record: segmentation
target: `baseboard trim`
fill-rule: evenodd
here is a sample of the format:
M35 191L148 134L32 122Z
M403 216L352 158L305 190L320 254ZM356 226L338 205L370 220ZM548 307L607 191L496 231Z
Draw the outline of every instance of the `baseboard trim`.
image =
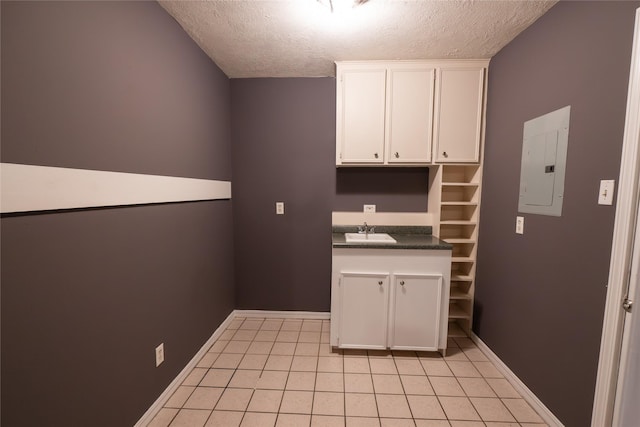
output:
M150 423L156 415L177 389L187 376L217 339L218 339L236 316L233 310L200 349L152 405L143 415L133 427L143 427Z
M234 313L236 317L247 317L270 318L299 318L313 320L330 320L330 312L320 312L298 311L280 311L258 310L235 310Z
M477 335L472 332L471 339L484 354L504 376L525 400L543 419L550 427L565 427L562 423L539 399L511 370Z

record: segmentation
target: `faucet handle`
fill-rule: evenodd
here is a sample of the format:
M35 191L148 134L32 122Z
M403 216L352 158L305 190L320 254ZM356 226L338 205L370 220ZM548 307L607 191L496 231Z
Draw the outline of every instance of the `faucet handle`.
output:
M375 231L375 226L370 226L369 228L369 232L372 233L376 232Z

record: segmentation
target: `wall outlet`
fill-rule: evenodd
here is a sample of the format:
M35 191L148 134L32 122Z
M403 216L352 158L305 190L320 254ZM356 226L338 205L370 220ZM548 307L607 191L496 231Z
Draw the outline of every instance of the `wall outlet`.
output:
M524 217L520 216L517 216L516 219L516 233L519 234L523 234L524 232Z
M284 202L276 202L276 214L279 215L284 215Z
M162 342L160 345L155 348L156 367L163 363L164 359L164 345Z
M363 205L363 212L368 213L375 213L376 211L376 205L365 205L367 204Z

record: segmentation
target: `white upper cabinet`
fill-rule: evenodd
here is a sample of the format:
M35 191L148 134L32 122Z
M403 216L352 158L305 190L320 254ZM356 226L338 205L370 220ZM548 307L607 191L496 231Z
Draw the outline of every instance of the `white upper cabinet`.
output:
M438 71L434 128L435 151L434 160L439 163L450 163L479 162L479 157L483 112L484 67L478 66L453 66L441 67Z
M355 62L357 63L337 63L337 102L336 165L422 164L431 162L431 144L435 71L434 67L418 63Z
M485 70L488 60L467 60L463 61L381 61L337 62L336 165L415 165L454 162L478 162L483 114Z
M435 69L422 67L411 68L407 67L390 69L388 81L388 109L387 132L388 149L385 156L388 163L427 163L431 161L431 134L433 111L433 104Z
M370 69L364 69L352 69L346 70L340 75L337 110L337 140L341 142L338 154L338 162L341 154L342 163L383 163L384 159L386 95L386 68Z

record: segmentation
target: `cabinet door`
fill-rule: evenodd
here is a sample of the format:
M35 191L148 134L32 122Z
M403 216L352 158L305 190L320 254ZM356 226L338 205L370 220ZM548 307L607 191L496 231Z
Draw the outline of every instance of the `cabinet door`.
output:
M354 348L383 349L387 347L386 343L387 333L389 275L342 273L340 281L341 295L340 303L341 307L340 326L338 340L340 348Z
M383 163L384 159L386 69L366 69L364 70L345 70L340 73L340 89L338 93L337 112L337 146L338 154L337 163Z
M443 163L468 162L478 162L481 132L483 102L484 68L441 68L436 83L436 95L434 137L436 146L435 161Z
M431 159L431 142L433 109L435 69L431 68L421 69L390 69L389 74L388 96L389 100L388 129L389 149L386 154L388 163L428 163Z
M391 349L429 350L433 351L438 350L442 318L441 313L443 293L443 276L439 274L431 275L395 275L393 281L391 316L390 322L389 345Z

